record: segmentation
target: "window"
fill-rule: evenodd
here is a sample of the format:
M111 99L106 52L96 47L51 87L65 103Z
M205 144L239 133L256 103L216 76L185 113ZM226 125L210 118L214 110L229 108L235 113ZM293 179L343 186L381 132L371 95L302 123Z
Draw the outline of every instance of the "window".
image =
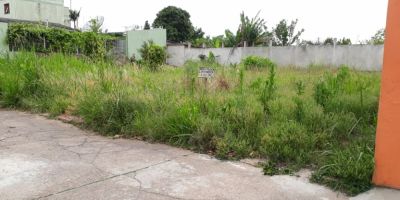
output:
M11 4L8 3L4 4L4 14L10 14L10 5Z

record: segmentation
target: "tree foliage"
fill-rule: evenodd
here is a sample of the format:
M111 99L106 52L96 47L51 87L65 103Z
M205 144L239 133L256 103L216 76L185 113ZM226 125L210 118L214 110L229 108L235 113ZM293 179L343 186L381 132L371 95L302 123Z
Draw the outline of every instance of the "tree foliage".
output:
M253 46L261 44L266 43L268 35L266 23L264 20L259 17L259 13L257 13L257 15L251 19L242 12L240 16L240 19L241 23L238 29L236 37L237 37L236 41L239 41L240 45L246 42L250 45Z
M240 16L240 24L238 30L234 33L229 30L225 30L225 35L221 37L225 47L230 47L243 46L245 41L250 46L266 45L271 39L274 46L286 46L291 45L296 42L304 31L304 29L299 30L301 31L296 32L296 28L298 20L293 21L288 25L286 20L282 20L272 32L268 31L265 20L259 17L259 12L255 17L251 18L247 16L242 12Z
M287 20L281 20L273 31L273 42L275 46L288 46L294 44L300 37L304 31L304 29L300 29L302 30L296 32L296 28L298 21L297 19L288 24Z
M351 39L349 38L345 38L345 37L341 39L336 43L339 45L351 45L352 43Z
M325 45L333 45L335 44L335 40L337 40L336 43L336 45L351 45L352 43L351 39L349 38L347 38L343 37L342 39L338 40L336 38L328 37L328 39L327 37L323 43Z
M201 48L203 47L203 43L207 48L221 48L224 42L224 37L223 35L219 35L219 36L212 37L212 38L209 36L198 38L193 41L192 42L192 46L197 48Z
M224 43L226 47L232 47L236 46L239 42L238 39L234 33L233 33L229 30L225 30L225 32Z
M193 29L191 36L191 40L194 41L198 39L204 38L205 33L203 32L202 28L196 28L198 27L194 28Z
M206 43L205 41L206 46L215 47L221 47L223 43L225 47L232 47L243 46L246 41L248 45L253 46L261 45L267 43L268 39L272 35L267 30L266 22L259 17L259 12L254 18L250 18L242 12L240 15L240 24L236 32L236 34L229 30L225 30L225 34L211 38L210 37L206 38Z
M183 42L188 41L191 37L194 29L190 20L190 14L186 11L180 8L172 6L168 6L160 11L157 16L153 23L153 27L164 27L167 31L167 40L174 42Z
M334 38L330 37L329 37L325 39L323 43L325 45L334 45Z
M370 39L369 43L375 45L379 45L384 44L385 38L385 29L381 29L379 30L378 30L376 34L372 37L371 36L371 41Z

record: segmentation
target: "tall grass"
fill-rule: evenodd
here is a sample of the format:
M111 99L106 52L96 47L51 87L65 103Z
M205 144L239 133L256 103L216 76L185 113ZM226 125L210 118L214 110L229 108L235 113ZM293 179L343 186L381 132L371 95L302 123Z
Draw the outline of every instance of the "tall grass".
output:
M127 137L138 137L151 141L161 142L202 152L211 153L222 159L238 159L248 157L266 158L265 173L269 175L287 173L291 173L302 168L309 168L315 171L311 180L323 184L352 195L368 190L371 186L371 178L374 166L373 153L380 79L380 73L356 72L344 67L337 71L323 68L302 70L276 68L272 63L267 67L259 67L255 70L243 70L247 67L228 68L206 61L216 72L216 77L207 83L197 78L198 69L205 63L188 62L183 69L164 68L156 72L152 72L132 66L116 67L112 63L87 61L73 57L56 54L44 57L29 53L21 53L11 57L0 59L0 106L29 110L36 112L47 112L54 116L62 114L76 115L83 118L84 126L105 135L123 135Z

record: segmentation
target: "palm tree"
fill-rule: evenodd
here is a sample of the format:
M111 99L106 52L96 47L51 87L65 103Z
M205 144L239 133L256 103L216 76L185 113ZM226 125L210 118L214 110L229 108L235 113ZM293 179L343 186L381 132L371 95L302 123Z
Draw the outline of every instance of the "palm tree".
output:
M80 16L80 12L82 11L78 10L80 11L74 10L69 10L69 16L70 20L74 22L74 29L76 29L78 25L78 20Z

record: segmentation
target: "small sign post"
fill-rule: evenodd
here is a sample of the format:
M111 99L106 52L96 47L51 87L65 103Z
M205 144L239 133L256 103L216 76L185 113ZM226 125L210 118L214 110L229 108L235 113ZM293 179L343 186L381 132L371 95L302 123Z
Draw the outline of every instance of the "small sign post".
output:
M211 80L214 76L214 70L212 68L202 67L201 67L199 71L199 73L198 77L201 79L203 79L204 84L207 89L207 84L209 80Z
M209 68L204 67L200 68L199 72L199 76L197 77L202 78L208 80L208 79L212 79L214 76L214 70L210 68Z

